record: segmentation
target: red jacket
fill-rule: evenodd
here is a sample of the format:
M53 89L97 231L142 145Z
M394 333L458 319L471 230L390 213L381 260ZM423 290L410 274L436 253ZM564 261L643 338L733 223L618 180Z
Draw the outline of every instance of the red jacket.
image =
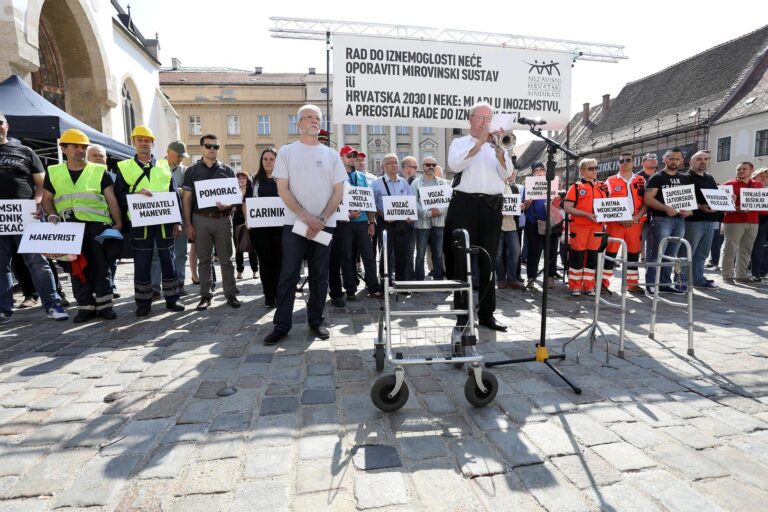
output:
M750 212L725 212L723 222L727 224L738 223L748 223L757 224L759 221L759 217L760 213L757 211L752 211ZM735 204L738 209L740 206L740 190L743 188L762 188L762 184L755 180L750 179L747 183L745 183L737 179L733 179L726 182L725 185L732 185L735 198Z

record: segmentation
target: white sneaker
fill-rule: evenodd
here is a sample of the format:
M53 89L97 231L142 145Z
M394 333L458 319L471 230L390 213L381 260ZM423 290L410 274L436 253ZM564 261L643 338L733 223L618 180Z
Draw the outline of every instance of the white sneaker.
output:
M573 289L571 292L571 296L573 297L577 297L581 296L581 291L576 289Z
M48 314L47 315L49 319L53 319L57 321L65 321L69 319L69 315L64 311L61 305L57 304L48 310Z
M587 291L586 294L587 295L591 297L593 297L597 294L596 293L594 289L591 289Z
M0 313L0 324L5 324L10 322L11 320L11 315L8 313Z

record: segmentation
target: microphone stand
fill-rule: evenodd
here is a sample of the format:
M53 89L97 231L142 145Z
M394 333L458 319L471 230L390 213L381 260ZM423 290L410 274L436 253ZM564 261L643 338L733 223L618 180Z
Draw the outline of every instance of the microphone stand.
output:
M492 367L501 365L531 362L542 362L571 387L576 394L581 394L582 390L566 378L559 369L551 365L549 359L566 359L565 353L550 356L546 342L548 287L544 285L542 294L540 339L536 346L536 352L534 357L527 358L486 362L485 367ZM541 129L534 128L535 123L528 123L532 134L546 142L548 147L548 153L546 169L547 192L546 207L546 224L544 246L544 269L549 269L551 224L550 220L551 200L551 186L555 176L555 151L560 150L568 157L579 159L577 155L557 142L541 133Z

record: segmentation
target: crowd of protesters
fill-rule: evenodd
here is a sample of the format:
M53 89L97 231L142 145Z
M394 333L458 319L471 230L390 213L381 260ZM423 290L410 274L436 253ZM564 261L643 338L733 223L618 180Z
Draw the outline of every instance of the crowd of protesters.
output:
M184 311L179 298L187 294L185 269L189 262L192 283L199 286L198 311L211 307L217 280L214 264L217 260L226 305L240 308L238 281L244 277L246 257L253 278L260 277L265 308L275 308L274 329L263 342L277 344L291 329L294 297L303 266L307 265L309 286L308 321L311 332L323 340L329 336L323 315L327 296L336 308L358 299L360 286L370 300L382 298L382 253L386 250L393 280L441 280L454 274L448 230L467 228L472 244L484 248L472 264L479 270L480 324L499 331L507 329L493 318L496 290L527 290L536 284L553 289L565 271L571 296L594 295L597 285L610 292L613 267L607 263L601 284L595 281L599 230L626 242L628 261L657 260L660 240L670 236L685 238L691 246L692 274L672 275L669 268L660 269L658 293L685 293L689 287L717 288L704 269L720 270L724 283L749 285L762 281L768 270L768 213L740 209L740 189L768 186L768 168L755 170L750 162L739 163L734 178L723 184L731 189L737 210L723 213L710 208L701 191L720 186L708 172L709 152L697 151L686 166L680 149L667 151L660 170L655 153L643 155L641 172L634 172L634 154L622 152L617 173L599 182L596 159L578 161L579 179L547 205L544 199L527 199L509 155L492 141L490 105L480 103L471 108L469 134L451 143L448 166L456 173L450 207L423 208L417 200L417 220L393 221L384 217L383 196L418 196L428 187L449 185L435 159L385 155L377 175L366 172L366 154L349 146L331 150L319 107L305 105L298 111L299 140L281 148L262 151L255 176L235 171L218 160L219 138L211 133L200 138L202 157L187 169L181 163L187 148L179 140L170 144L162 156L156 155L155 138L150 129L139 125L131 134L135 157L119 162L114 172L106 167L106 152L78 130L67 130L59 139L65 162L45 168L32 150L9 138L9 123L0 113L0 200L35 199L39 206L36 217L49 222L81 222L86 228L80 255L18 254L20 235L0 235L0 324L12 320L14 276L22 296L21 309L41 304L45 315L54 320L68 320L66 293L58 276L59 268L69 272L73 298L77 301L76 324L95 318L114 319L116 261L127 256L133 259L135 316L149 316L154 302L163 297L167 311ZM241 197L280 197L286 205L286 226L248 229L242 205L198 206L196 183L217 178L238 178ZM181 223L132 227L127 205L129 194L151 195L162 191L178 194ZM345 184L372 188L376 211L350 210L348 219L335 219ZM609 197L627 198L632 219L604 224L596 220L594 200ZM665 205L663 190L668 187L694 184L697 209L679 210ZM656 269L650 266L642 279L637 268L627 271L628 290L634 293L655 292ZM520 194L520 215L501 215L503 194ZM667 243L666 255L679 255L681 243ZM543 162L532 163L532 176L545 175ZM541 269L544 246L549 246L548 268ZM612 243L605 251L616 256L620 244ZM320 243L322 231L330 235L330 244ZM551 225L549 245L546 240L547 215ZM387 230L388 247L383 247L382 230Z

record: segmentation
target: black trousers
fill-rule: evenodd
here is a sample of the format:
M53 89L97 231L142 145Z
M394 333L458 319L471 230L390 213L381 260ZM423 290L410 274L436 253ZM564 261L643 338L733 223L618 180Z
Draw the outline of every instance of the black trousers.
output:
M282 254L282 239L283 227L266 227L264 228L255 228L249 230L251 241L256 253L261 266L260 276L265 297L275 298L277 295L277 286L281 270Z
M539 266L545 243L545 235L538 234L538 225L534 222L525 224L525 234L527 242L527 275L528 279L535 279L538 273ZM551 235L550 242L550 250L549 267L547 271L547 277L555 277L557 265L557 254L559 242L559 236L555 235Z
M378 282L373 251L368 234L368 222L339 222L336 227L332 244L330 259L329 294L331 298L343 297L344 291L348 294L355 294L357 290L356 277L356 254L360 254L364 266L365 274L364 278L369 294L378 290Z
M387 222L380 218L378 219L377 226L378 239L381 246L380 251L379 271L382 281L384 276L383 266L384 256L384 250L387 250L388 266L388 272L391 279L393 268L395 273L394 280L404 281L408 280L409 276L408 267L409 255L412 266L413 254L408 254L410 229L398 229L397 223L402 222L401 226L405 225L404 221ZM383 235L380 233L385 230L387 231L388 244L387 249L383 248Z
M476 194L468 194L456 191L451 201L447 213L444 240L444 254L446 262L446 274L449 279L466 280L466 258L464 254L457 253L453 246L453 231L457 229L466 229L469 235L471 245L483 247L487 255L481 251L477 258L479 270L479 301L478 320L487 321L491 318L496 307L494 267L495 257L498 251L502 220L502 195L492 196ZM466 309L467 299L465 292L455 292L454 302L456 309ZM459 316L459 324L466 323L466 319Z

